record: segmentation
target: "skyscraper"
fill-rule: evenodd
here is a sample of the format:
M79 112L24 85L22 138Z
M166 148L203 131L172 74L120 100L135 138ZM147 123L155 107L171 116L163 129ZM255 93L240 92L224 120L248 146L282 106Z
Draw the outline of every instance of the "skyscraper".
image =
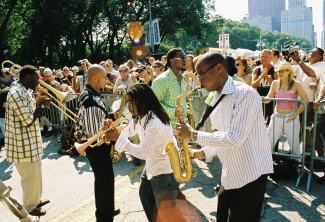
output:
M286 9L285 8L285 0L248 0L248 5L249 19L257 18L261 18L261 21L265 20L274 22L271 26L272 26L272 30L267 30L270 31L276 31L281 32L281 11ZM270 16L273 18L263 19L264 17L268 17Z
M289 5L288 10L285 10L281 12L281 32L289 34L298 37L303 37L310 41L310 42L313 47L315 47L313 22L312 9L311 7L306 7L306 0L289 0Z

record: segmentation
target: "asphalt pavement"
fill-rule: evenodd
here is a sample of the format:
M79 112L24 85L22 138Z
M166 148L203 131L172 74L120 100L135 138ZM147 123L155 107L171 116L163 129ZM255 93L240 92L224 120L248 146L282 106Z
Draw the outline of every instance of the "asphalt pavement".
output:
M53 137L43 138L44 155L42 159L43 173L43 198L50 199L51 202L43 207L48 213L44 216L40 217L40 221L62 222L71 221L95 221L94 184L94 177L87 157L62 155L57 152L61 146L60 142L56 143L56 139ZM310 192L306 193L307 173L302 179L298 188L295 187L296 179L275 181L269 178L264 201L261 218L262 222L285 221L325 221L325 185L316 183L316 177L323 175L322 170L325 166L320 166L315 168L315 174L312 179ZM181 190L186 196L186 201L178 201L177 205L186 221L216 221L217 202L216 185L220 183L220 177L222 168L219 159L215 157L213 163L207 164L202 160L195 160L193 166L197 171L197 177L192 178L188 183L181 185ZM115 221L135 222L147 220L140 201L139 194L140 177L145 161L139 167L128 161L124 153L119 162L113 163L115 178L115 196L116 206L121 209L121 213L115 217ZM21 203L22 193L20 182L20 177L14 165L5 160L5 152L3 148L0 152L0 179L8 186L12 188L11 196ZM0 222L19 221L4 205L0 204ZM178 221L177 216L170 221ZM307 164L307 172L309 168Z

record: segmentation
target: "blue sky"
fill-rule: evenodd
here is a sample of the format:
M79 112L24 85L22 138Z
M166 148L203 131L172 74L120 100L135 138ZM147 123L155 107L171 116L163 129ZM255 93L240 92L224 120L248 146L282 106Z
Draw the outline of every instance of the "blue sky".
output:
M221 15L226 18L239 21L241 18L248 14L248 0L215 0L215 13ZM321 42L322 22L322 17L323 9L322 0L307 0L307 7L312 7L313 9L313 21L315 29L315 32L317 32L317 46L321 46ZM286 0L286 8L287 6L287 1L289 0Z

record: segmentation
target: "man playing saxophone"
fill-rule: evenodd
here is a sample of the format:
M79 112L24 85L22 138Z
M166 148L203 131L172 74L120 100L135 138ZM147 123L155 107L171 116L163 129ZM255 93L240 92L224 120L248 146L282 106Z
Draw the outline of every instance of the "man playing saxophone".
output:
M198 159L206 156L207 158L217 154L222 164L221 187L218 196L217 222L236 221L259 221L267 182L267 175L273 172L273 166L270 143L268 142L268 138L262 112L262 105L260 97L254 89L242 83L233 81L227 74L226 62L224 58L221 54L214 52L208 52L199 58L197 65L197 70L202 87L209 91L217 91L211 104L215 108L211 113L210 117L212 126L219 131L211 133L196 131L187 123L183 124L176 124L174 135L179 138L195 140L205 148L198 150L192 150L193 157Z
M116 131L108 132L103 138L103 140L111 140L116 141L115 148L118 152L126 151L140 159L146 160L146 165L141 176L140 197L144 210L149 221L156 221L158 215L162 221L177 221L175 218L176 209L174 204L179 186L174 177L170 162L168 156L163 154L164 146L169 142L175 140L173 136L173 131L171 126L169 117L151 88L146 84L137 84L130 87L127 92L127 106L133 117L130 125L120 132ZM140 144L132 144L127 138L133 136L138 133L140 140ZM169 213L160 213L162 208L172 209L173 212L162 210ZM158 209L158 214L155 214L155 209ZM174 219L168 217L173 217Z
M92 65L88 70L88 81L79 98L80 105L79 109L78 118L76 125L76 136L79 141L87 140L98 133L102 127L102 123L107 119L113 117L107 113L106 108L101 98L100 94L104 89L106 85L105 78L106 80L106 72L104 68L98 65ZM95 181L95 191L96 217L97 221L113 221L113 216L118 212L114 212L114 175L110 153L110 147L105 142L101 145L86 149L86 154L94 173ZM98 142L101 140L99 137Z

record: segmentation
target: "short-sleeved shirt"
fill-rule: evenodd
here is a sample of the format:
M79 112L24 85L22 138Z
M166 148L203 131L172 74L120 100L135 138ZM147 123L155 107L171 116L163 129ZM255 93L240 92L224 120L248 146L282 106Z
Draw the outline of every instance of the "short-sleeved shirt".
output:
M33 120L36 107L36 103L35 99L31 93L18 81L10 90L7 97L6 115L5 130L5 143L7 159L10 162L18 163L27 162L35 162L40 160L43 152L42 145L42 140L39 125L38 119L29 127L27 127Z
M177 77L176 76L171 69L172 68L168 68L168 70L161 74L153 81L152 88L159 100L169 116L171 120L171 124L174 130L175 125L177 122L177 118L175 115L176 108L177 104L177 97L189 90L191 89L191 86L186 87L185 84L185 80L182 74L178 74L180 75L180 85L177 81ZM184 119L187 115L187 110L186 99L181 100L181 105L183 109L184 113Z
M125 85L127 88L127 89L133 85L133 83L131 75L130 74L126 77L125 81L121 76L119 77L118 77L115 83L115 85L113 91L114 92L116 92L119 86L121 85Z

